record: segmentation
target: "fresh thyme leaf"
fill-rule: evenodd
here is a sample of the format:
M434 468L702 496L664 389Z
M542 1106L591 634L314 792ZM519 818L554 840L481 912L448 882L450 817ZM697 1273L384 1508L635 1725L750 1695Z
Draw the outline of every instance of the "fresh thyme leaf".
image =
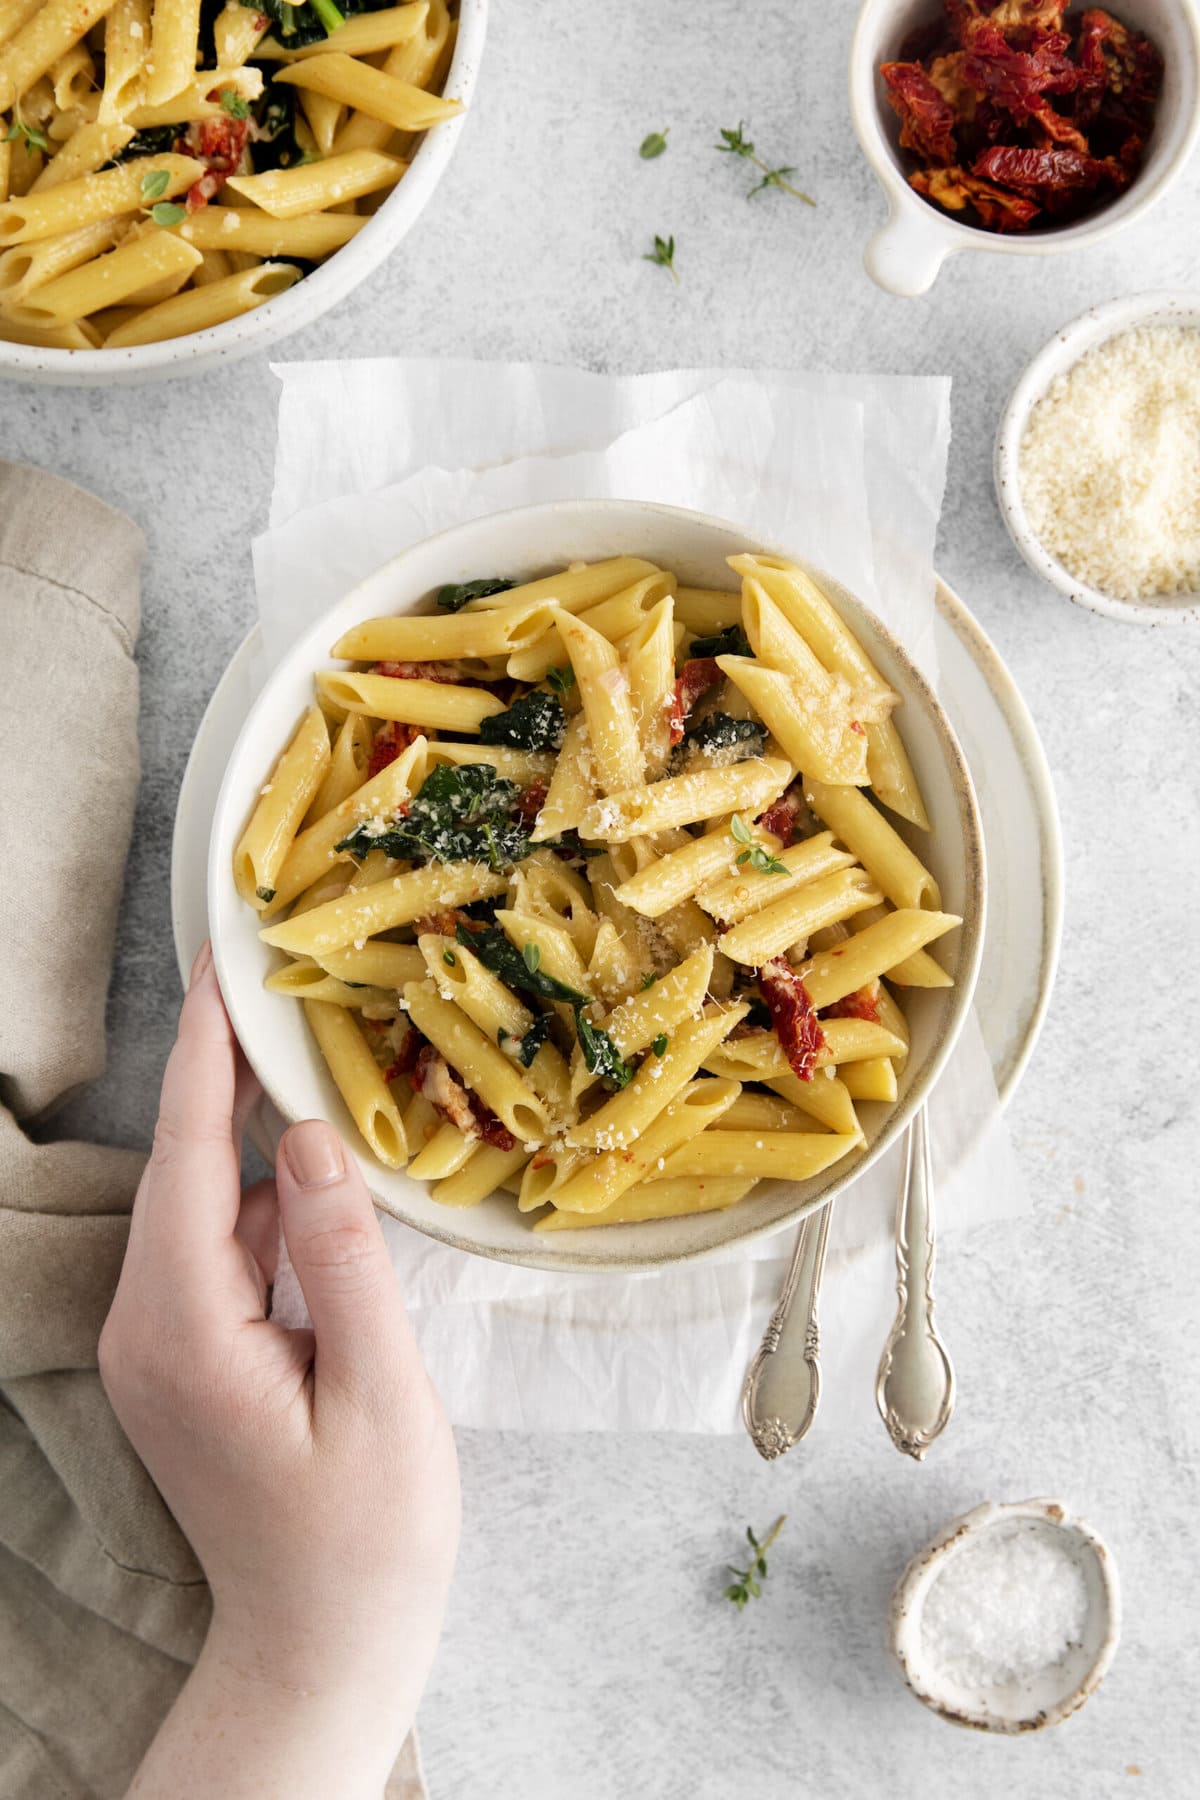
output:
M735 813L730 818L730 830L732 835L737 842L748 845L754 841L747 826L739 814Z
M755 153L753 144L744 137L744 124L740 121L736 130L720 128L721 143L714 146L717 151L733 154L743 158L753 158Z
M39 127L30 125L19 117L15 117L2 141L9 142L15 141L19 138L23 139L27 150L49 152L49 139Z
M669 1038L667 1034L661 1033L653 1039L651 1047L655 1055L660 1058L665 1055L669 1046Z
M776 187L814 208L816 203L811 197L791 184L786 178L796 172L794 168L787 166L773 168L757 154L754 143L746 138L744 123L740 121L736 130L720 128L721 142L713 146L718 152L731 154L748 161L762 172L763 177L748 193L748 198L765 189Z
M600 1076L605 1084L620 1089L626 1087L633 1078L635 1072L632 1066L623 1060L611 1036L601 1029L593 1026L584 1016L581 1008L576 1006L574 1015L576 1031L586 1066L591 1073Z
M755 844L748 853L751 867L761 874L788 874L787 865L774 856L762 845Z
M249 105L245 98L233 87L227 87L220 90L219 98L223 109L228 116L236 120L242 120L249 117L250 109Z
M160 202L149 208L149 216L156 225L165 229L169 229L181 223L187 216L186 207L174 202Z
M170 172L166 169L158 169L147 172L142 178L140 185L141 198L146 202L157 201L165 193L170 181Z
M517 701L507 710L484 719L480 727L480 741L490 746L507 746L528 751L561 750L565 726L565 716L561 702L553 695L540 690L535 690Z
M768 1576L766 1553L778 1537L786 1521L786 1515L781 1515L761 1544L752 1529L747 1527L746 1536L753 1553L747 1568L740 1569L733 1565L727 1565L735 1580L722 1590L723 1597L729 1599L741 1612L751 1597L762 1597L761 1581Z
M505 578L479 578L465 583L442 586L437 593L436 602L439 607L455 613L476 598L483 598L512 589L517 584Z
M274 898L276 892L275 888L261 886L256 888L257 897L268 905Z
M688 651L689 658L713 658L723 655L753 656L752 648L742 626L734 624L712 636L694 638Z
M590 1003L592 997L572 989L538 967L531 967L523 954L514 947L500 928L491 926L475 932L460 922L456 932L458 942L473 952L485 966L513 991L530 993L540 998L582 1005Z
M567 692L576 685L576 676L573 666L551 668L547 673L545 678L548 686L556 693L561 695Z
M527 968L531 973L535 973L539 968L541 960L541 954L540 947L535 943L531 941L524 946L522 954Z
M645 160L654 160L667 150L669 127L660 132L653 132L647 135L642 142L639 149L639 156Z
M372 849L381 849L389 857L414 863L475 861L489 864L495 870L522 861L533 850L525 823L516 811L517 784L500 778L491 764L468 764L460 766L440 765L426 778L417 796L380 832L371 821L359 826L336 846L362 858Z
M645 253L642 259L667 269L677 284L680 278L674 264L676 247L673 235L665 239L656 234L654 240L654 249L652 253Z
M653 973L642 975L641 984L641 990L646 991L654 985L658 978L657 974Z

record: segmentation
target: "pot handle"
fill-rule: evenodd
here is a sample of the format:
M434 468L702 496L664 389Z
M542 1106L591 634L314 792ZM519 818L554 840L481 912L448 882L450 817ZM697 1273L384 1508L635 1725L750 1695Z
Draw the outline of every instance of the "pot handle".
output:
M908 203L893 207L887 222L867 243L863 257L865 271L879 287L898 296L913 297L925 294L933 285L950 250L941 220L924 209L915 212Z

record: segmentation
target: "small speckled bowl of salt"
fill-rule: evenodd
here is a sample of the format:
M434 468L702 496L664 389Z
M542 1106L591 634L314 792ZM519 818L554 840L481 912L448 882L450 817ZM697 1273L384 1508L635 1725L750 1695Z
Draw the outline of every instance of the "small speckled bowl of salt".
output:
M1103 1678L1115 1654L1120 1628L1119 1588L1110 1551L1094 1531L1055 1501L1034 1500L1004 1505L988 1503L957 1520L910 1563L894 1594L891 1619L892 1647L913 1693L950 1722L977 1729L1017 1735L1060 1722L1081 1706Z

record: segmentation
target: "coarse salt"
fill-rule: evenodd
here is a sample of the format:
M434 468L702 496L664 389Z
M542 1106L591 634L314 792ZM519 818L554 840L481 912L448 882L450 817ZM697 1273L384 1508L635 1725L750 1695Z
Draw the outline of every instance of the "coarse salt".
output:
M1031 413L1021 442L1019 462L1021 495L1030 528L1041 543L1075 578L1119 599L1133 601L1200 590L1200 329L1162 324L1120 333L1094 348L1052 382Z
M929 1662L954 1681L967 1688L991 1688L1022 1680L1057 1664L1082 1641L1089 1609L1086 1578L1070 1551L1055 1542L1056 1535L1033 1522L992 1527L949 1553L925 1597L921 1618L922 1651Z

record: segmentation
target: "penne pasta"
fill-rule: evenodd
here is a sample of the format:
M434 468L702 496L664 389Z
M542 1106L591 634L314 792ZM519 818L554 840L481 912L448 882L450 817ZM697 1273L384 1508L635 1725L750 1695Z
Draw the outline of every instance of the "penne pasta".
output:
M259 267L213 280L154 305L141 308L136 316L116 328L106 339L106 346L115 348L168 340L205 330L245 314L296 284L302 272L292 264L263 262ZM190 243L180 239L180 249L192 250ZM194 270L195 264L188 264L188 272Z
M779 558L736 558L743 594L677 588L673 573L623 556L518 583L461 569L438 611L366 619L330 649L343 667L315 673L316 702L264 791L238 848L237 887L262 916L259 939L290 959L265 977L271 992L298 998L360 1132L450 1207L515 1204L539 1232L652 1220L738 1204L759 1180L816 1181L866 1140L855 1102L894 1106L910 1045L895 988L951 983L926 947L961 921L942 910L934 876L866 794L865 722L882 725L895 699L840 620ZM204 284L123 318L120 305L99 314L110 337L240 276L216 263ZM742 622L755 655L709 655L695 638ZM37 242L0 260L0 293L33 279ZM425 25L386 52L387 62L429 37ZM434 24L442 0L418 0ZM320 54L284 66L320 70Z
M316 999L304 1000L305 1016L335 1083L358 1130L377 1159L389 1168L402 1168L408 1155L405 1128L395 1101L351 1011Z
M329 765L328 729L318 707L308 710L291 742L262 791L234 854L234 879L241 897L260 912L275 896L278 875L298 827Z
M277 219L294 219L395 185L402 177L407 166L397 158L366 150L351 152L287 169L270 170L261 174L229 177L227 187Z
M316 95L364 113L389 125L392 130L409 133L422 132L462 111L461 102L446 99L399 80L349 55L333 52L291 64L277 73L275 84L294 86L307 95Z

